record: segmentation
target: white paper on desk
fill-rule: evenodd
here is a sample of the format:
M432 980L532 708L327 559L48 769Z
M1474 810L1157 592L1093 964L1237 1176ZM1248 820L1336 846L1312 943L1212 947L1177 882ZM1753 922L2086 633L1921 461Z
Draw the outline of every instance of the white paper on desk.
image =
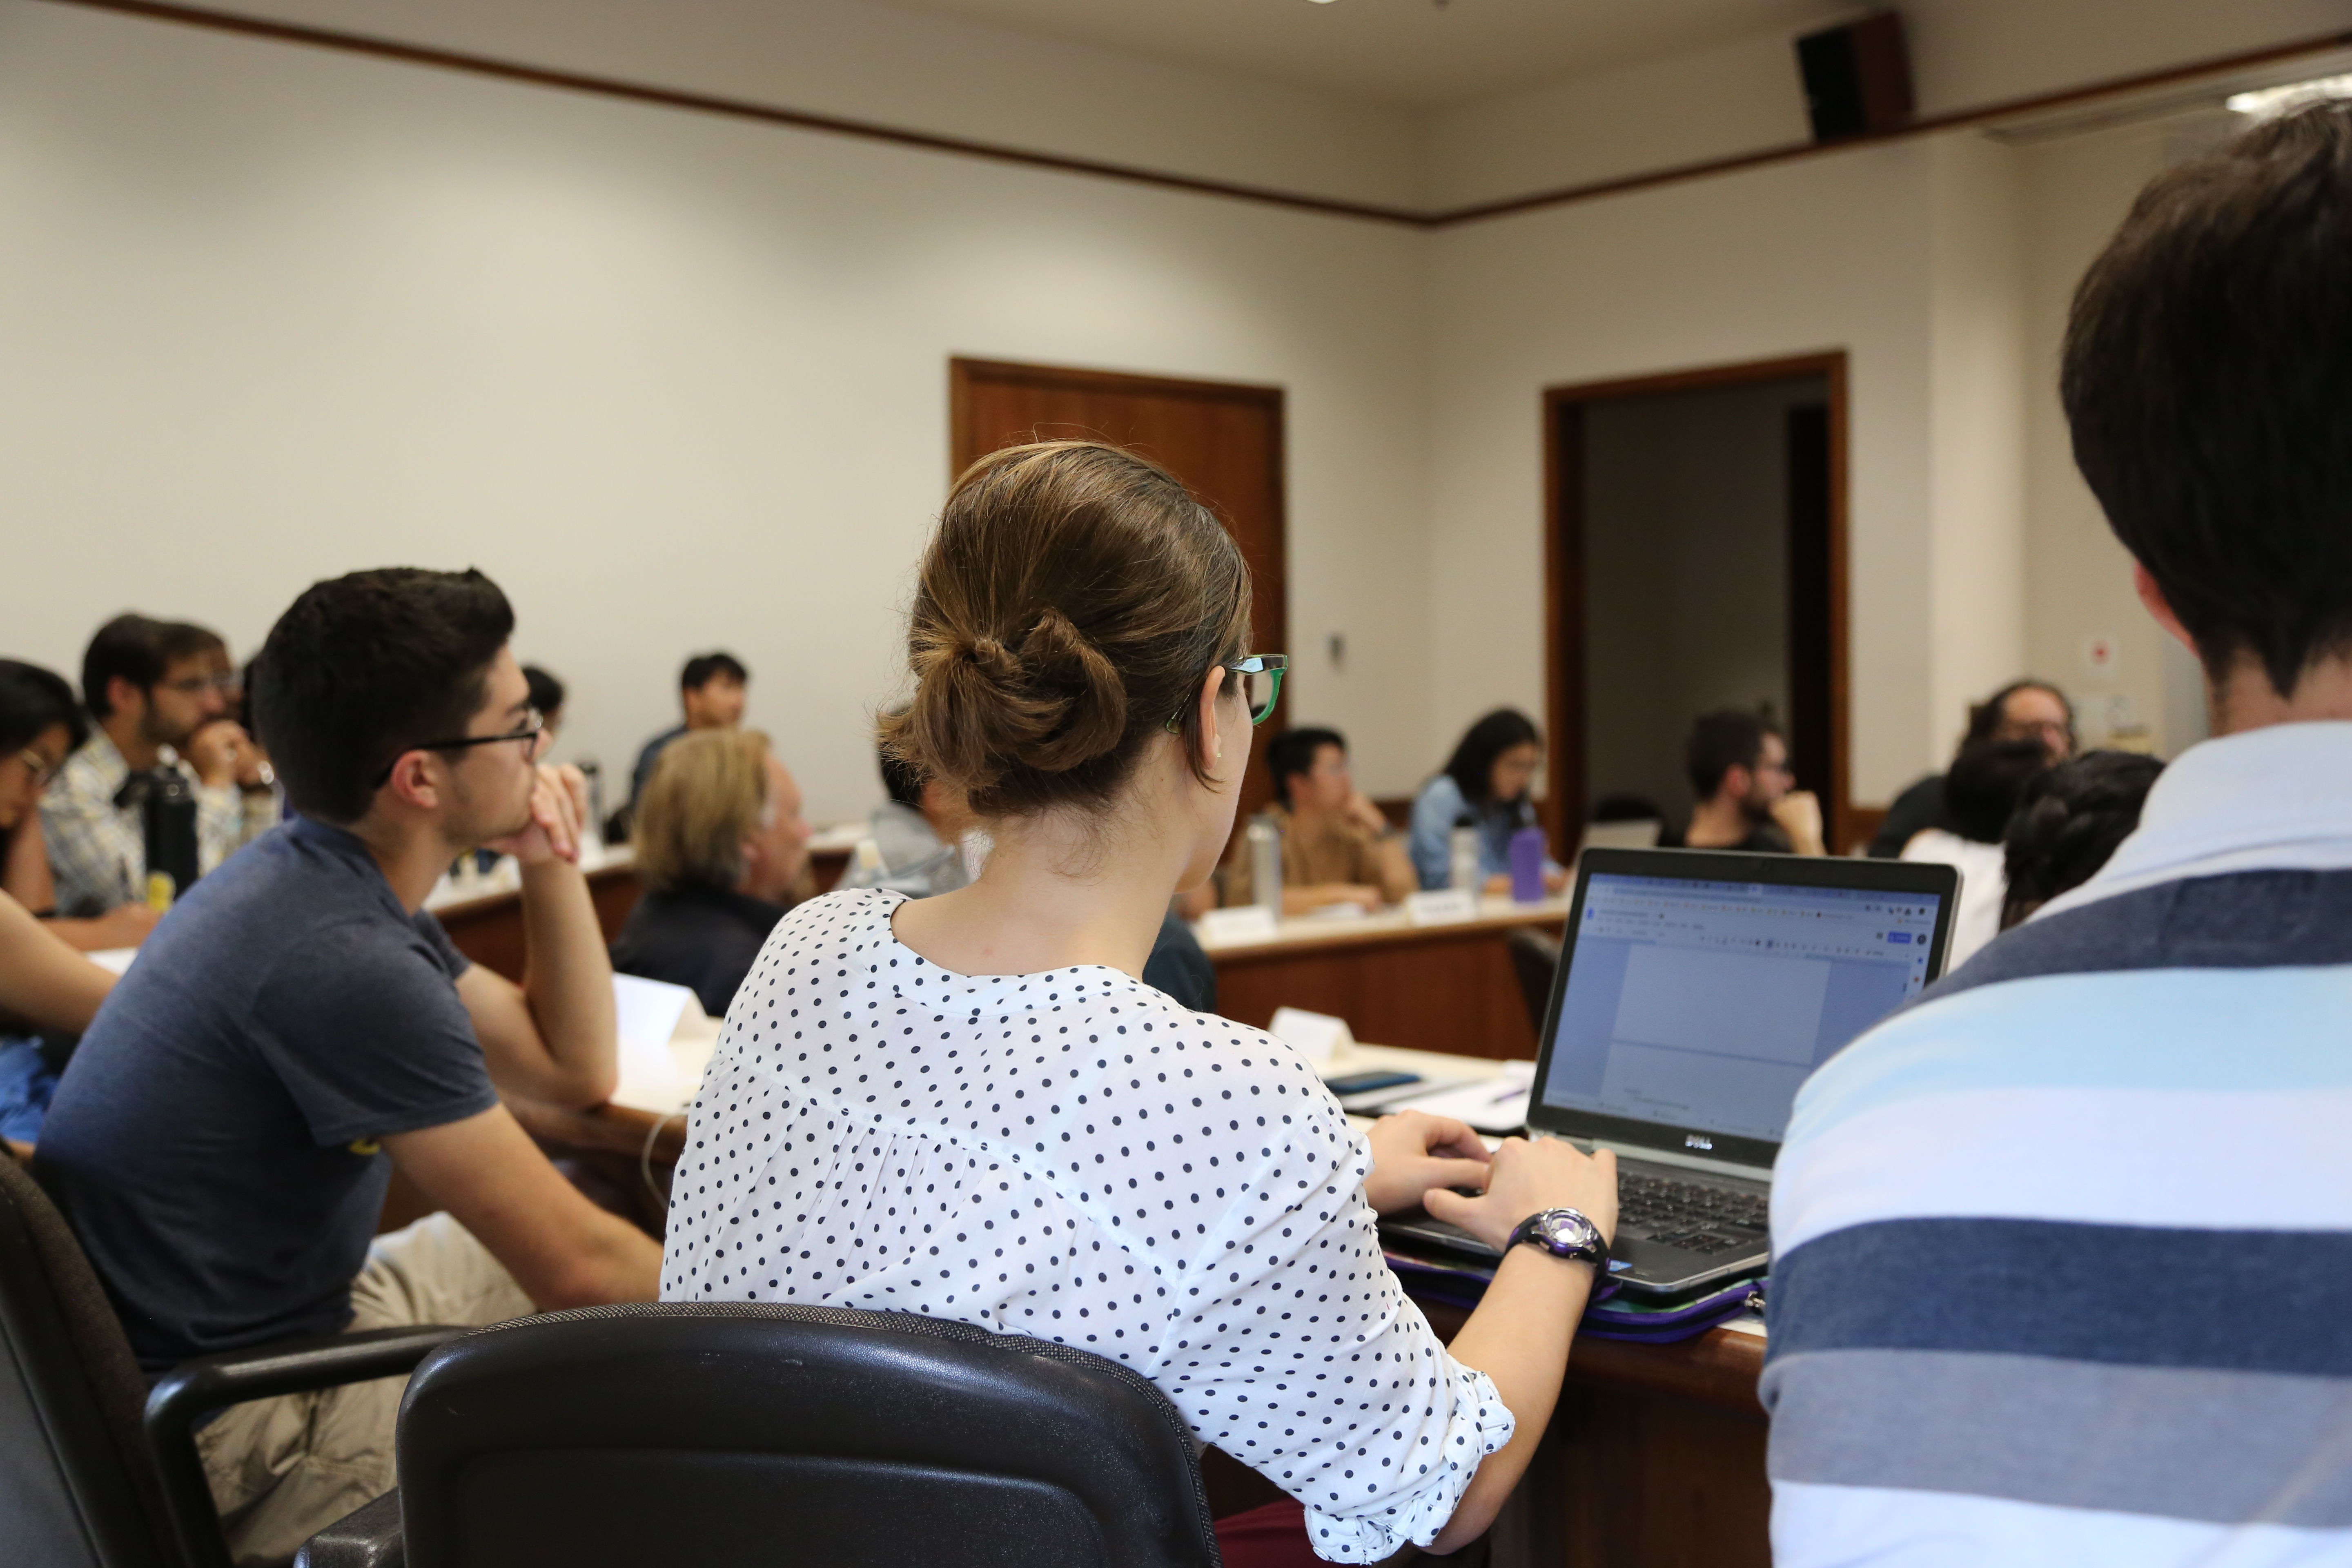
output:
M613 1100L631 1107L669 1113L685 1107L698 1086L681 1068L670 1046L690 1005L698 1018L702 1013L693 991L688 987L616 973L614 982L618 1042L618 1081Z
M1476 894L1466 888L1413 892L1408 895L1403 906L1410 924L1419 926L1472 920L1479 914Z
M1207 910L1196 923L1196 931L1205 947L1271 940L1278 934L1278 923L1271 909L1255 904Z
M83 954L89 961L120 976L126 973L137 956L137 948L120 948L90 951Z
M1526 1123L1535 1066L1534 1062L1508 1061L1497 1063L1498 1072L1493 1077L1423 1096L1386 1102L1381 1107L1384 1114L1412 1109L1462 1121L1483 1132L1507 1132Z
M1286 1006L1277 1008L1268 1026L1269 1032L1291 1045L1310 1064L1320 1064L1344 1055L1354 1043L1350 1027L1343 1018Z

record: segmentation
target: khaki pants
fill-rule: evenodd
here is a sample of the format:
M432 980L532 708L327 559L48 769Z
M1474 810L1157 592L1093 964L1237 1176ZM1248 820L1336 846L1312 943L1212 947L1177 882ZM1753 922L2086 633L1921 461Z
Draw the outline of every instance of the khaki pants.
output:
M394 1427L404 1376L232 1405L196 1434L197 1446L236 1559L242 1568L288 1563L308 1537L395 1485ZM352 1288L352 1331L431 1323L484 1326L530 1313L534 1306L488 1251L446 1214L436 1214L377 1239Z

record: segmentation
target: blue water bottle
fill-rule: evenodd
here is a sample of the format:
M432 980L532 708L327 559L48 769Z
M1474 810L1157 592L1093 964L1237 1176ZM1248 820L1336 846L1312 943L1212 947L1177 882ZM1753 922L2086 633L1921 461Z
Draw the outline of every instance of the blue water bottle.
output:
M1516 831L1509 841L1508 858L1512 898L1517 902L1527 903L1540 901L1545 896L1546 835L1539 826L1528 826Z

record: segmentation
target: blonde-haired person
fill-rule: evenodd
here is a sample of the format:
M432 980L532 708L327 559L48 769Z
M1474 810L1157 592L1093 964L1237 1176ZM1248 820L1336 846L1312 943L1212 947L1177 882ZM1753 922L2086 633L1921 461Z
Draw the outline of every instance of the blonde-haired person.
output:
M1158 1384L1201 1436L1273 1479L1305 1508L1286 1559L1378 1563L1412 1543L1449 1552L1482 1533L1523 1471L1549 1418L1593 1266L1530 1246L1510 1247L1484 1301L1448 1351L1382 1261L1374 1214L1420 1204L1503 1247L1526 1218L1569 1210L1605 1239L1616 1217L1614 1165L1560 1142L1506 1142L1491 1159L1467 1126L1424 1116L1392 1117L1362 1137L1294 1051L1262 1031L1184 1009L1139 979L1172 893L1204 881L1226 844L1267 676L1248 672L1251 584L1233 541L1171 476L1115 447L1061 442L986 457L957 483L922 564L908 638L916 694L884 738L918 767L959 787L995 843L982 877L964 889L916 901L881 889L832 893L781 921L745 984L694 1110L664 1258L665 1300L753 1300L929 1313L1064 1342L1120 1361ZM940 1251L950 1217L988 1226Z
M613 966L620 973L690 986L711 1016L723 1016L772 929L784 914L791 890L806 862L810 829L801 816L802 793L762 731L707 730L683 736L664 749L638 803L633 839L634 864L645 891L610 949Z

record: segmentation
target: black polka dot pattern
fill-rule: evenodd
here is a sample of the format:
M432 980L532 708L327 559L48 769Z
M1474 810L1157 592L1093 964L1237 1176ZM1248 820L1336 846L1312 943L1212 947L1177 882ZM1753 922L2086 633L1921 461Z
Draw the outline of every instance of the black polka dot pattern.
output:
M692 1113L672 1194L662 1285L666 1300L768 1300L924 1313L1079 1346L1133 1366L1170 1395L1200 1436L1261 1471L1305 1504L1315 1550L1331 1562L1370 1563L1435 1538L1482 1458L1509 1441L1514 1423L1488 1378L1453 1361L1383 1261L1361 1184L1370 1149L1305 1062L1274 1037L1179 1005L1118 970L1089 965L1013 977L964 977L939 969L895 941L888 920L901 894L866 889L812 900L778 922L735 1001Z

